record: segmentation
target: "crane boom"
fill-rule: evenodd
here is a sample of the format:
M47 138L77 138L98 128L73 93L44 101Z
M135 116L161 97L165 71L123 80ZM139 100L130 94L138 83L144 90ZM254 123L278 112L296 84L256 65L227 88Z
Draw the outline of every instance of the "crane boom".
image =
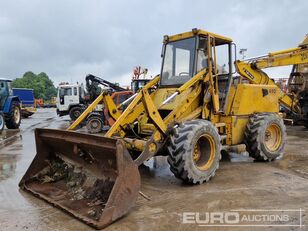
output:
M285 66L299 64L308 64L308 47L307 42L308 38L306 35L304 42L298 47L280 51L276 52L272 52L265 55L244 60L236 60L235 65L237 71L241 76L241 77L246 79L252 84L256 84L275 85L275 81L268 76L262 69L273 67ZM296 113L300 112L298 105L298 98L294 95L288 95L281 90L281 96L279 100L281 104Z
M91 81L92 83L95 82L99 84L101 84L114 90L115 91L125 91L127 90L121 87L116 84L110 82L99 77L95 76L91 74L90 74L88 75L87 75L85 79L86 79L86 83L87 87L92 84L89 82Z

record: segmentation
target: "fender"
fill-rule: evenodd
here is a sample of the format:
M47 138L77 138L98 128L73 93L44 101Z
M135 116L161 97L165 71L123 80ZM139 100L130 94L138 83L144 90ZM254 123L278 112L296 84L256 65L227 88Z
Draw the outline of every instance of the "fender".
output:
M86 105L82 104L69 104L68 109L69 112L72 108L77 107L79 107L83 109L86 109L88 107Z
M19 102L17 103L21 103L21 102L18 96L8 96L4 104L3 109L3 113L9 113L10 109L11 106L14 101Z
M69 105L69 107L67 113L69 115L72 109L76 108L80 108L81 110L81 114L87 107L88 106L81 104L73 104Z
M84 106L86 109L85 105L81 104L70 104L69 103L68 108L67 110L59 110L58 107L56 111L57 115L61 116L59 117L63 116L68 115L70 111L73 107L79 107L83 108Z

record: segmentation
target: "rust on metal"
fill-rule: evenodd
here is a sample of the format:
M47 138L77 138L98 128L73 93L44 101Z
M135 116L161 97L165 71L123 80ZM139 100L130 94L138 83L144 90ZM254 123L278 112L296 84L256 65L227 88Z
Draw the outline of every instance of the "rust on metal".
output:
M128 152L123 141L94 135L84 134L74 132L49 129L36 129L35 133L37 154L19 184L22 189L29 191L35 195L60 208L89 225L98 229L104 228L127 213L135 204L140 188L140 177L137 165L133 161Z

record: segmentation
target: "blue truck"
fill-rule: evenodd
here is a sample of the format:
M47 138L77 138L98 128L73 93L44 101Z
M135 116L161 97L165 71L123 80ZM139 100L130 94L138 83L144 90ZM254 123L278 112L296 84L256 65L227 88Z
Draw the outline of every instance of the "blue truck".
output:
M21 114L23 118L26 118L30 116L36 112L36 108L34 94L33 89L21 88L12 88L14 97L15 96L18 96L21 102Z
M21 102L19 98L19 97L14 95L11 87L11 83L12 81L8 79L0 78L0 133L3 129L5 124L8 129L15 129L19 128L21 121Z

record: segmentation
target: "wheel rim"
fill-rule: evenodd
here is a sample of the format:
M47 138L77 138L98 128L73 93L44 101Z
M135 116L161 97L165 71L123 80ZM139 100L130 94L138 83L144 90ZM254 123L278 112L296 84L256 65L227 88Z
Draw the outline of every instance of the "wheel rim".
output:
M96 119L92 119L88 122L88 126L87 124L89 130L91 131L89 132L99 132L102 128L102 124L100 120L101 119L98 119L94 118Z
M81 114L80 111L75 111L74 113L74 117L77 119L80 115Z
M194 147L194 149L192 155L194 163L197 168L202 171L207 170L211 167L214 160L216 151L215 143L214 139L210 136L208 135L204 135L199 138Z
M97 129L99 126L99 122L96 120L92 120L91 123L91 128L93 129Z
M276 124L272 124L268 126L265 132L265 142L264 142L266 147L269 151L273 152L277 150L278 150L281 144L282 138L282 133L280 127Z
M14 111L14 119L16 123L19 123L20 119L20 112L18 108L15 108Z

